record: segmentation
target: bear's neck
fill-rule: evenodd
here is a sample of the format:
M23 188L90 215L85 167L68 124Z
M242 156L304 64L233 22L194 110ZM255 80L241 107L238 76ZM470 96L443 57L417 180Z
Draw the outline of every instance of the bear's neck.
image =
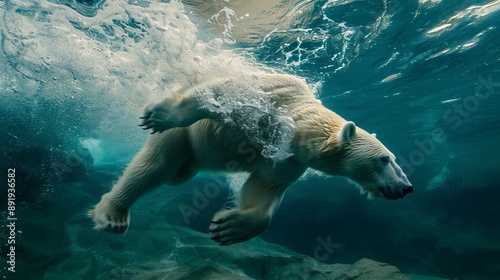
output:
M342 156L340 152L336 149L339 131L346 121L341 117L333 112L322 106L304 106L302 110L298 110L294 112L293 116L297 129L292 146L293 152L297 160L304 166L322 171L325 166L329 166L328 174L332 175L339 175L341 171L340 163ZM324 158L328 158L328 162L324 163ZM338 169L334 167L338 165ZM335 172L337 169L339 173Z

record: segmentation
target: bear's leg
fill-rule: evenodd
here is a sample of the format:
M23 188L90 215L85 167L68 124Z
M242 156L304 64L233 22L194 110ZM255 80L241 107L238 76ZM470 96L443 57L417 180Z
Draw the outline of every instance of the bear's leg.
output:
M194 97L191 91L188 91L184 93L176 93L156 103L152 103L147 106L141 119L143 120L140 126L145 130L151 129L151 134L158 132L162 132L171 128L178 127L186 127L201 119L209 117L207 111L203 109L203 107L198 98Z
M176 128L160 134L151 136L145 145L128 166L121 177L109 193L103 195L101 201L88 213L95 223L95 229L118 233L123 233L127 230L130 221L129 214L129 209L132 205L140 196L164 183L175 185L183 182L189 179L197 173L191 169L192 152L187 137L187 133L185 128Z
M215 215L209 228L212 235L211 239L217 242L221 245L229 245L245 241L257 236L267 228L275 211L278 208L287 187L302 175L305 170L298 164L290 168L278 168L271 170L275 174L269 174L269 171L260 174L257 172L252 173L249 178L245 183L241 192L239 208L235 209L220 211Z

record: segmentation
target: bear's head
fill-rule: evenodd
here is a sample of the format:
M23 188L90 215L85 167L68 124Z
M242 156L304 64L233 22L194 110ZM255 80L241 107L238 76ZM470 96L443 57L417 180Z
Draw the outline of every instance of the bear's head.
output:
M395 161L395 156L378 140L374 134L370 134L358 127L352 122L346 122L337 135L331 135L334 139L335 151L336 157L340 157L340 161L338 161L331 167L335 169L334 174L346 177L358 184L362 191L368 193L369 197L383 197L389 199L395 199L402 198L407 194L413 192L413 188L407 177Z

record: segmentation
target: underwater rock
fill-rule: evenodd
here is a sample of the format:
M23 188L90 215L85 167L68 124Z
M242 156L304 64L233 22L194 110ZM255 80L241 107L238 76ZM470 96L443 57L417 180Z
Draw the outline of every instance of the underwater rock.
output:
M310 257L298 254L280 246L265 242L258 238L246 243L226 247L218 246L208 239L208 234L200 233L185 227L170 226L166 228L149 231L130 231L124 239L124 249L113 248L107 244L116 238L112 235L106 235L106 242L95 243L86 251L92 251L101 262L96 265L93 273L77 265L69 266L71 258L57 266L64 266L67 275L72 275L72 269L77 273L96 274L98 279L254 279L371 279L409 279L393 266L367 259L362 259L353 264L327 264L321 263ZM48 271L63 271L62 268L53 267ZM96 235L92 234L93 238L101 239Z
M96 257L90 252L80 252L73 255L57 266L47 270L45 274L44 280L64 280L69 278L76 279L96 279L96 263L97 265Z
M47 279L61 279L55 275L70 275L91 276L96 279L271 279L410 279L393 266L367 259L362 259L353 264L324 264L311 257L293 252L285 247L266 242L259 238L240 244L229 246L219 246L209 239L209 234L196 231L187 227L178 207L183 204L196 208L197 191L193 191L200 186L196 184L181 191L176 188L165 188L153 195L140 200L131 212L132 221L131 226L125 235L113 235L91 230L91 221L79 215L68 223L67 231L72 241L74 254L47 268ZM212 200L201 212L213 212L219 208L227 193L221 192L220 199ZM207 218L200 215L191 216L189 227Z

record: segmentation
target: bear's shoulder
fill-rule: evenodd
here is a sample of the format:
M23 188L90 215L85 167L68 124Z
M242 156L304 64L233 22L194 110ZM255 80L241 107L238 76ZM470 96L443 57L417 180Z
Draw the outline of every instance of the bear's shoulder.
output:
M309 96L314 96L304 80L299 78L295 76L283 74L264 74L259 77L261 82L261 87L263 91L268 92L275 92L292 93L296 96L304 95Z
M313 104L318 103L318 101L304 80L291 75L281 74L266 74L260 76L260 87L262 91L270 93L273 101L278 105L283 105L302 104L306 103Z

